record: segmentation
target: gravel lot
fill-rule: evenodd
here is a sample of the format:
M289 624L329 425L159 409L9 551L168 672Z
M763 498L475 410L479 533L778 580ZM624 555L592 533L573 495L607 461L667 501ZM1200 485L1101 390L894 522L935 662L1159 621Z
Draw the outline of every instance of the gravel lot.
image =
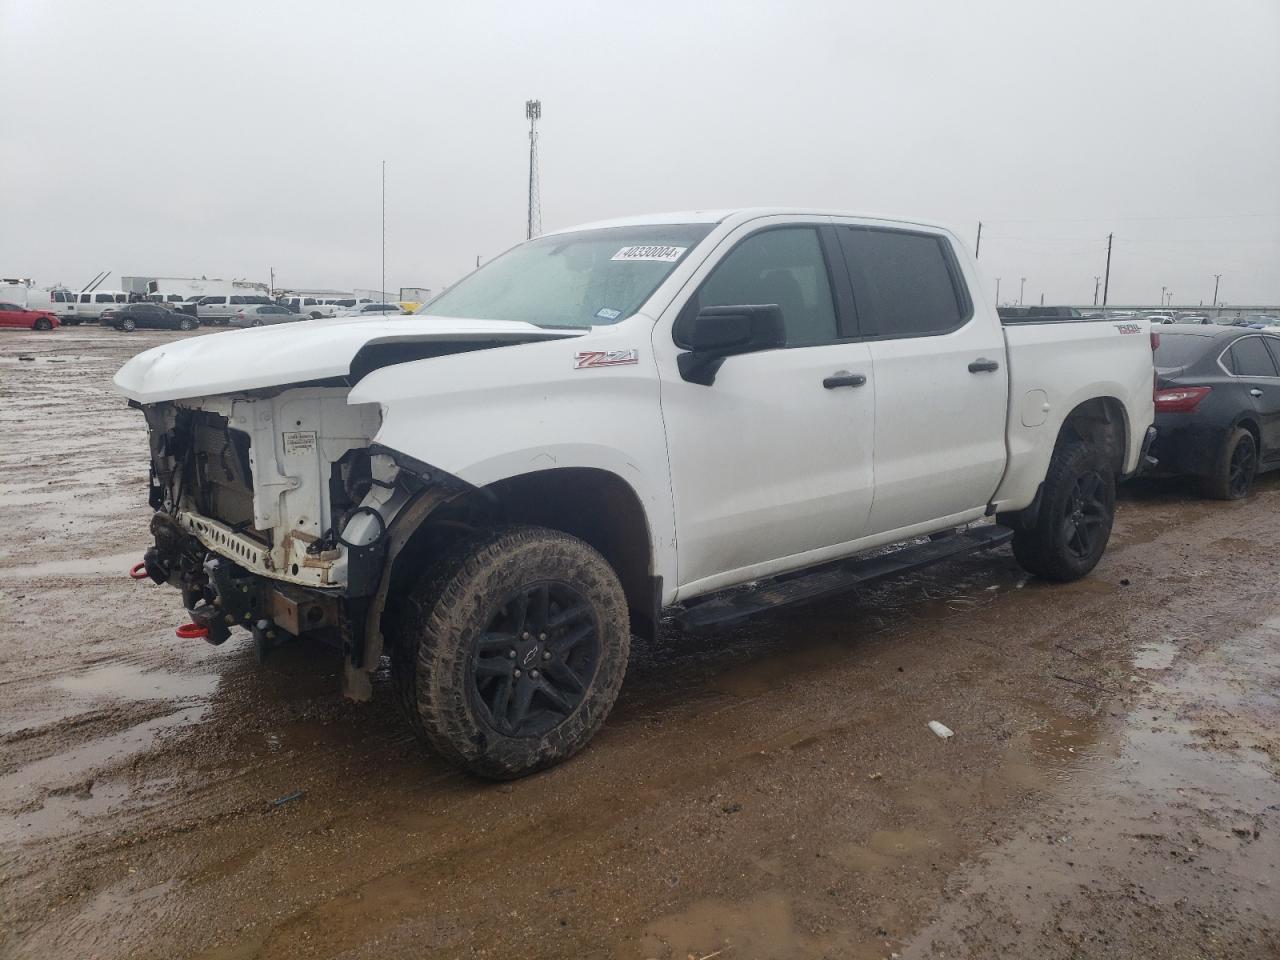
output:
M1028 581L1004 549L713 634L669 634L638 648L618 708L588 751L561 768L506 786L478 783L421 752L393 711L384 679L371 705L341 700L335 653L295 644L258 667L247 636L217 648L173 636L183 617L177 592L125 577L147 542L146 447L142 418L110 390L110 375L132 353L180 335L76 328L44 334L0 330L0 855L0 955L10 958L397 958L401 957L750 958L1277 958L1280 942L1280 480L1267 477L1245 503L1204 503L1177 482L1126 487L1112 547L1093 576L1069 587ZM944 742L925 726L936 718L957 732Z

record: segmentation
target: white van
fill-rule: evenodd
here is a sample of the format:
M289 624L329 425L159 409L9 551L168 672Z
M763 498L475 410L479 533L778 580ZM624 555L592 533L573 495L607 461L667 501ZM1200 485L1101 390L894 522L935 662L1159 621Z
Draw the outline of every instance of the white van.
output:
M62 317L63 322L74 325L84 322L96 322L104 310L121 307L129 302L129 295L125 291L100 289L89 292L73 293L74 303L65 305L72 308Z
M196 303L195 313L202 323L227 324L240 308L247 305L270 305L273 301L265 295L253 295L235 294L233 295L213 295L201 297Z

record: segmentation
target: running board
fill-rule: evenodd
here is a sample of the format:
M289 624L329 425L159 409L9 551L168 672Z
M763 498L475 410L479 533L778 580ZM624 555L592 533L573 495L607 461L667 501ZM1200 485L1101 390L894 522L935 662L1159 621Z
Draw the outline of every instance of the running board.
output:
M723 625L752 616L778 606L809 601L843 592L869 581L922 568L963 554L995 548L1013 539L1013 530L997 525L984 525L947 537L909 545L884 553L841 560L759 581L755 584L697 598L667 614L669 619L686 629Z

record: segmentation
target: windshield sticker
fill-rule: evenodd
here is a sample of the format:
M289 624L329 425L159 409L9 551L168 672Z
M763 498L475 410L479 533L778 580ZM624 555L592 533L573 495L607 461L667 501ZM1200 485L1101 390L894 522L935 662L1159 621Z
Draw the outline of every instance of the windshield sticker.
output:
M606 307L600 309L595 313L595 317L606 320L611 321L618 319L621 315L621 311Z
M688 247L661 245L645 245L643 246L630 246L621 248L611 259L618 261L677 262Z

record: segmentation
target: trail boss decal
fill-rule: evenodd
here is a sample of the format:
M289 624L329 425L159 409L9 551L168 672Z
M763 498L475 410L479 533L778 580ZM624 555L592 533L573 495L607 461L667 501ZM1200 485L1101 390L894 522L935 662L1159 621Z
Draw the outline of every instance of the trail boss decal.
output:
M1124 335L1137 334L1142 332L1142 328L1139 324L1133 323L1118 323L1114 325L1120 334Z
M577 353L574 360L574 369L579 369L633 365L638 363L638 349L631 349L607 351L585 351Z
M622 247L610 260L617 261L677 262L688 247L664 245L642 245Z

